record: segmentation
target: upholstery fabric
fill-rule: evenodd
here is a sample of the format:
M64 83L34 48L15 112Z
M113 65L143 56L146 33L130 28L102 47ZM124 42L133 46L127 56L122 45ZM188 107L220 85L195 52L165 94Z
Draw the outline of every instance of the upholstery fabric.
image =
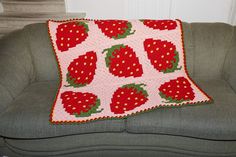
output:
M210 104L188 107L177 108L156 110L145 114L141 114L137 116L129 117L127 120L127 131L131 133L145 133L166 134L186 136L209 139L220 140L236 140L236 109L235 105L236 99L236 95L226 81L222 80L210 80L212 81L199 80L198 83L205 91L212 95L214 102L213 104Z
M192 25L191 23L192 35L192 39L191 39L194 45L194 51L193 55L194 59L194 72L193 76L202 79L218 79L222 77L222 72L224 61L229 44L232 38L233 27L229 25L220 23L216 24L211 24L193 23ZM188 43L185 44L188 45Z
M39 24L35 24L29 25L24 28L25 35L27 42L29 45L29 49L32 53L33 62L35 67L36 78L36 82L37 81L58 80L59 76L58 74L59 74L57 67L56 61L51 44L48 34L48 30L46 24L43 23Z
M91 154L97 157L98 156L92 152L100 153L104 151L102 154L106 152L113 152L109 155L113 156L118 152L123 152L124 155L130 154L131 156L138 155L137 151L143 155L141 156L147 156L148 152L153 152L149 155L155 155L159 156L169 154L174 157L183 155L194 156L210 156L214 157L226 155L231 156L236 155L236 151L235 149L236 145L236 141L214 141L187 137L167 135L147 134L140 134L118 133L94 133L92 134L88 134L67 136L47 139L27 140L6 139L7 146L14 150L22 154L35 155L47 156L54 155L59 156L57 155L63 154L64 156L72 154L78 154L79 157L87 154L87 155ZM141 153L144 151L146 153ZM103 156L108 156L107 154ZM173 154L169 153L172 152Z
M227 53L226 55L223 73L222 74L225 79L229 82L231 86L234 90L236 93L236 61L235 63L236 55L236 26L234 26L234 33L233 31L232 36L233 34L231 42L228 44L230 45L228 49L226 49L226 53Z
M22 31L16 31L0 39L0 72L1 70L0 77L0 111L4 111L5 108L9 106L10 103L29 83L33 81L34 75L34 67L32 63L32 61L31 54L29 53L27 44L24 38L25 36L24 32Z
M0 135L7 137L16 138L38 138L55 137L65 135L79 134L83 133L100 132L116 132L123 131L125 125L123 120L110 120L98 121L91 123L76 125L54 125L49 122L49 115L51 108L51 106L54 100L58 83L54 81L46 81L42 82L34 83L27 87L12 103L11 107L10 107L2 113L0 120Z

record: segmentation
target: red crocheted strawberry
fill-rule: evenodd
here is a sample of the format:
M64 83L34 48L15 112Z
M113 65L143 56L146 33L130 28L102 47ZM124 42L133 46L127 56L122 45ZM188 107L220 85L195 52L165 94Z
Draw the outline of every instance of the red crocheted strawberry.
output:
M80 21L76 21L74 22L69 22L61 24L58 26L56 36L56 43L58 48L61 52L66 51L70 48L74 47L79 44L83 42L88 36L88 30L89 32L88 25L84 22Z
M129 111L134 109L144 104L145 104L148 99L148 95L147 91L143 88L144 84L137 84L131 83L133 84L128 84L118 88L114 93L112 99L112 101L110 105L111 111L116 114L122 114L126 112L124 111Z
M159 40L155 40L151 38L144 40L144 48L147 53L148 57L148 58L155 69L161 72L166 73L174 72L175 70L179 70L182 69L177 67L178 65L179 59L179 55L174 44L165 40L166 41Z
M135 31L132 31L131 33L132 25L130 22L123 20L96 20L95 22L101 30L107 37L115 39L125 38L129 35L134 34Z
M144 23L143 24L150 28L160 30L172 30L176 28L177 26L177 25L176 21L170 20L150 20L146 19L148 20L140 20Z
M72 115L74 115L77 117L87 117L93 114L101 112L103 109L98 110L98 109L100 105L100 99L95 95L91 93L85 93L69 91L67 91L63 93L62 92L61 97L63 106L66 112L67 112Z
M84 53L86 54L80 56L72 61L68 67L67 80L67 81L69 84L69 86L77 87L81 87L86 85L92 82L93 79L95 74L97 58L96 53L92 51L88 52Z
M195 97L193 90L190 83L186 78L182 77L178 77L177 79L171 80L168 82L166 82L159 87L159 95L163 98L167 100L166 104L167 103L180 103L184 101L186 101L193 100Z
M109 69L109 72L114 75L120 77L129 77L131 76L136 77L140 77L143 73L142 65L139 62L138 58L132 48L127 45L119 44L121 45L115 45L110 48L104 50L103 53L106 52L107 52L105 59L106 63L106 65Z

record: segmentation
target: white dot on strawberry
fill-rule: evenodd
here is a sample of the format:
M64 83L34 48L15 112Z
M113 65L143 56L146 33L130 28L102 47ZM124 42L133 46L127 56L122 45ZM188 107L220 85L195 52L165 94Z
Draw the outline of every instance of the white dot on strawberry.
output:
M183 84L186 84L185 80L184 82L183 80Z
M153 42L154 46L156 43L157 42Z
M88 77L86 77L85 80L88 80Z
M162 45L165 47L166 47L166 44Z
M59 44L62 46L63 46L63 43Z
M61 32L62 31L65 29L61 28Z
M168 55L171 53L167 52L167 56Z
M123 110L126 110L126 108L123 108Z
M84 33L82 33L81 36L84 36Z
M139 98L135 97L135 101L136 100Z
M94 57L92 55L90 59L93 60Z
M75 74L76 73L79 71L75 70Z
M157 63L157 60L154 60L154 63Z
M132 57L132 54L130 54L129 57Z
M80 77L78 77L77 80L80 80Z
M120 104L120 102L117 102L117 104Z
M77 99L77 97L74 97L74 99Z
M68 100L70 100L69 96L67 99Z
M68 48L70 45L71 44L67 44Z
M62 38L61 36L61 40L64 40L63 36Z
M111 33L113 33L112 29L110 32Z
M135 101L135 105L138 105L137 101L136 103Z
M126 98L129 100L130 100L130 97Z
M163 90L164 91L166 91L165 87Z
M159 64L159 67L163 66L161 65L163 64Z
M152 45L148 44L147 47L150 47Z
M178 88L181 86L177 85L177 89Z
M150 53L153 53L153 50L151 50Z
M90 101L86 99L85 101L87 102Z
M129 68L131 67L127 67L127 70L131 69Z
M136 70L137 71L139 71L138 67Z
M72 30L68 31L71 32L72 32Z
M130 75L133 75L133 72L130 72Z
M115 106L115 108L118 108L118 106Z
M113 24L114 27L116 24Z
M81 103L81 101L78 101L78 103Z
M120 66L118 65L120 64L116 64L116 67Z
M167 26L164 27L167 28Z
M106 32L108 29L109 28L105 28Z
M78 39L80 38L76 38L76 41L80 40Z
M117 97L120 97L120 95L117 95Z
M169 63L168 59L166 62L167 63Z
M179 91L176 91L176 93L179 93Z
M83 105L83 108L86 108L86 105Z
M76 27L75 23L73 26L74 27Z
M155 23L154 27L158 26L156 25Z
M91 71L89 74L90 75L92 75Z
M161 58L164 58L164 55L162 55Z
M188 95L191 93L187 92Z
M71 105L68 105L68 107L71 107Z
M120 55L117 55L117 58L120 58Z
M126 52L125 50L125 55L128 54L127 50Z
M118 28L118 30L121 30L121 28Z
M134 64L133 62L133 66L136 66L135 62Z
M169 92L170 93L172 93L171 89Z
M117 69L114 68L111 70L115 71Z
M74 107L71 109L75 110L77 108Z
M70 39L71 38L67 38L68 42Z
M142 101L145 99L140 99Z
M127 103L125 103L124 106L127 106Z
M187 86L184 86L184 88L187 88Z
M122 63L124 64L125 62L123 59Z
M81 74L85 73L83 72L85 71L81 71Z
M88 63L84 62L84 66L85 65Z
M171 51L173 48L170 48Z
M132 95L135 93L133 92L129 93Z
M94 63L90 63L90 66L94 65L92 64Z

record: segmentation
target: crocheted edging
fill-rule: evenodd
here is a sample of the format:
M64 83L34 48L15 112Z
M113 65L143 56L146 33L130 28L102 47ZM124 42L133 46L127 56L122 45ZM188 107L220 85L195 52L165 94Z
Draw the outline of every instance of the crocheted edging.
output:
M51 45L52 45L55 58L56 58L58 70L59 70L59 77L60 81L57 93L54 99L53 105L51 109L51 114L50 112L49 120L51 123L52 124L76 124L85 123L93 121L104 120L110 120L115 119L113 120L121 119L125 119L131 116L138 115L138 114L150 112L156 109L163 108L173 108L185 106L193 106L205 104L209 104L213 102L213 99L198 86L192 79L189 75L186 64L186 56L185 52L183 30L182 21L178 19L175 20L178 21L180 25L181 33L181 39L183 55L184 65L184 70L187 76L187 77L203 95L207 97L210 100L203 101L191 102L187 102L176 104L159 104L150 108L145 109L132 113L126 115L114 116L105 116L91 119L87 120L67 120L57 121L53 121L52 117L53 117L54 110L56 103L57 97L58 99L59 92L62 86L62 76L61 65L60 67L58 56L57 57L55 46L54 47L52 36L49 27L49 22L68 22L80 20L94 21L98 21L95 19L87 19L83 18L79 19L77 18L73 18L75 19L61 20L54 20L50 19L47 21L48 33L51 41Z

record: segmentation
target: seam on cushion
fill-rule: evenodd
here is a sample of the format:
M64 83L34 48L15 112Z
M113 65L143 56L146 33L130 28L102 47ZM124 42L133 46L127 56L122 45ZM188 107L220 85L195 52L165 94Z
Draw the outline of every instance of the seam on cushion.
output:
M29 37L28 39L29 32L28 34L29 30L24 29L27 27L23 27L25 28L21 31L23 31L24 39L24 44L25 44L27 48L31 59L32 69L30 69L34 72L32 72L32 76L30 76L31 75L29 72L28 76L29 74L29 85L30 84L36 80L36 69L34 61L33 55L31 51L31 48L29 44Z
M228 44L226 45L228 46L225 46L226 50L225 54L226 53L224 58L223 65L221 69L221 78L222 78L227 81L225 77L224 76L224 70L226 62L227 57L229 54L230 47L232 44L232 42L234 38L235 27L234 26L230 26L232 27L232 30L231 35L232 33L231 39L230 39Z

